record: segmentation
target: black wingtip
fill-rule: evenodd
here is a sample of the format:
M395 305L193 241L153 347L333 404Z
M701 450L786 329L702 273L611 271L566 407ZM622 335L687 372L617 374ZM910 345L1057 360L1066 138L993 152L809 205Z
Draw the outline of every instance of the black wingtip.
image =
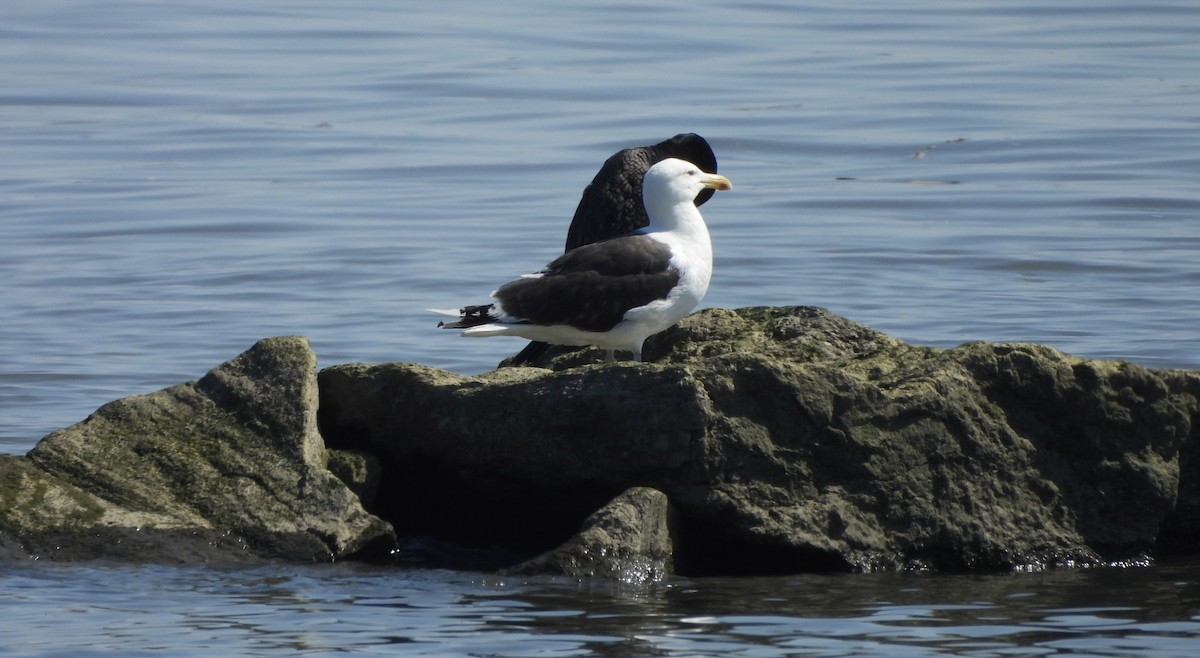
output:
M448 329L464 329L494 322L497 318L490 313L493 308L493 304L484 304L464 307L459 311L462 316L459 320L451 322L439 322L437 327Z

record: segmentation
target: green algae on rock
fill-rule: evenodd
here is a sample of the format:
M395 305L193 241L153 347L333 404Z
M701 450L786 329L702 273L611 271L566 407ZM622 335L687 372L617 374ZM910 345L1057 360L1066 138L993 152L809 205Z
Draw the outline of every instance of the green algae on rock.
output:
M128 545L144 546L146 560L218 560L272 557L294 560L327 560L352 554L375 542L391 540L389 525L364 511L358 498L326 468L325 446L316 428L316 359L304 338L286 337L263 340L238 357L214 369L199 381L107 403L82 422L48 435L28 454L28 465L11 458L2 468L4 481L20 480L15 497L4 497L0 541L32 555L79 558L129 553ZM31 491L44 490L43 499L75 501L77 511L68 514L31 516L18 512L29 507Z

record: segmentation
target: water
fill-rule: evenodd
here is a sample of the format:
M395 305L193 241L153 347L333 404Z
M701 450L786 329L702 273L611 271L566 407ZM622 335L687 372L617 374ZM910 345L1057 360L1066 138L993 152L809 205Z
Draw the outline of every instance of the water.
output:
M1200 80L1199 5L1193 2L934 2L633 4L316 2L147 2L7 3L0 37L0 452L23 453L48 432L77 421L108 400L193 379L267 335L307 334L324 366L351 361L415 361L467 373L484 371L521 345L516 340L464 341L436 331L426 309L479 301L494 285L555 257L581 189L611 152L690 130L708 137L735 188L703 207L715 241L716 273L705 306L816 304L916 343L948 346L975 339L1037 341L1089 357L1130 359L1153 367L1200 368ZM827 655L1174 655L1196 636L1195 567L981 578L849 576L823 580L671 582L648 592L593 592L594 585L501 582L437 572L373 572L344 567L233 572L145 567L15 567L0 579L5 647L28 655L144 652L168 644L176 654L330 652L342 645L396 653L434 653L443 641L458 654Z
M1166 566L1134 571L1104 570L972 576L935 576L927 574L814 575L779 578L684 580L640 586L547 579L528 581L441 572L380 570L349 566L234 569L33 565L0 572L0 605L4 605L5 656L141 656L164 650L173 655L242 655L579 656L749 656L764 658L801 655L905 657L912 656L1192 656L1200 639L1200 588L1195 569Z

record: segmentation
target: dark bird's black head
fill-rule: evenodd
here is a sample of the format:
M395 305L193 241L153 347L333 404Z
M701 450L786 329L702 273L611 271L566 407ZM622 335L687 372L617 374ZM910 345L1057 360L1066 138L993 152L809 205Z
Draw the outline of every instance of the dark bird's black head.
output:
M626 234L644 227L649 223L642 197L642 183L646 170L664 159L675 158L690 162L709 173L717 173L716 156L705 139L693 133L678 134L655 145L623 149L607 159L591 183L585 189L569 228L565 247L568 251L587 244ZM705 189L698 194L695 203L700 206L712 196L713 190Z

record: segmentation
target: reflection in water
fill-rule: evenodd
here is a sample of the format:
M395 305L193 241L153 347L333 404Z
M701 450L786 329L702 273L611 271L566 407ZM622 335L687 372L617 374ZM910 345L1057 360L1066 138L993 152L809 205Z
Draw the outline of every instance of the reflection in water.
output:
M162 648L179 655L227 651L279 656L293 652L384 651L389 647L406 655L707 655L748 653L757 656L785 656L800 653L871 656L924 655L1036 655L1058 651L1159 658L1188 655L1183 649L1200 640L1200 564L1143 568L1078 570L1003 575L865 574L811 575L777 578L675 580L645 585L540 578L520 580L459 573L342 566L235 570L47 565L5 571L0 577L6 646L17 655L41 655L50 649L132 653ZM66 623L71 634L55 633Z

